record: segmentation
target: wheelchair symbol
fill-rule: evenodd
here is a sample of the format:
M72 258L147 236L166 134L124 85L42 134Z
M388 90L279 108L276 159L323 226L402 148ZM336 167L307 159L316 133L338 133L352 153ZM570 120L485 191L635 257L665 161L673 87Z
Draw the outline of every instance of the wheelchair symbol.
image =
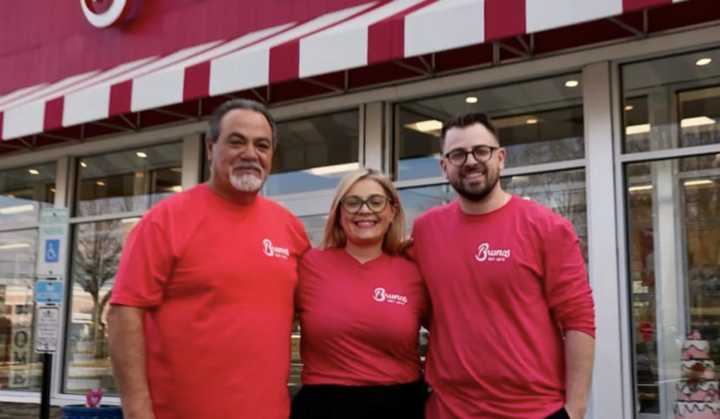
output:
M59 258L59 244L60 246L59 240L47 240L45 248L45 262L48 263L54 262L58 262Z

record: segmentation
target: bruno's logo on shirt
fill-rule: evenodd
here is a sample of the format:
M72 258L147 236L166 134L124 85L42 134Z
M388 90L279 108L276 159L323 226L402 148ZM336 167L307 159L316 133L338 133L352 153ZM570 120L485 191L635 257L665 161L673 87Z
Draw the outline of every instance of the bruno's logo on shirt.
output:
M273 257L277 257L283 259L288 259L290 254L288 249L276 246L273 245L270 239L264 239L262 243L263 245L263 252L268 256Z
M386 302L396 304L403 305L407 304L408 300L406 296L395 294L387 293L385 289L381 287L374 289L373 294L373 299L378 302Z
M511 249L491 249L489 243L486 242L479 245L477 251L475 255L475 259L479 262L504 262L510 258L511 254Z

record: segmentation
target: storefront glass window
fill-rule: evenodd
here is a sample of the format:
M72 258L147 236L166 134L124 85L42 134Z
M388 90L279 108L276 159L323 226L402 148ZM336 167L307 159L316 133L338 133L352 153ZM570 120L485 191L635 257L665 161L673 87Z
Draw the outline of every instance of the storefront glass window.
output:
M720 293L715 295L715 285L720 283L720 231L718 227L720 155L707 154L664 160L629 162L624 167L626 191L629 273L632 306L636 408L638 412L669 417L676 411L683 417L692 412L706 412L707 406L689 406L686 399L696 397L696 385L706 388L703 377L696 377L690 369L696 361L717 361L720 356ZM720 144L720 48L665 57L621 66L623 89L623 153L634 153ZM709 353L687 354L692 339L698 341ZM716 373L713 363L702 363L708 377Z
M333 189L343 175L358 168L359 126L358 110L349 111L278 123L278 144L274 154L273 170L262 191L267 195L280 195L327 189Z
M629 272L631 283L637 407L640 413L654 413L668 418L674 409L710 409L700 402L695 408L683 401L698 396L697 391L717 376L720 359L720 153L662 161L632 163L625 167L628 212ZM690 350L695 339L704 349L698 353Z
M0 390L17 391L39 391L42 379L42 366L33 348L33 306L38 232L36 227L41 209L54 206L55 194L56 163L34 165L0 172Z
M89 388L102 388L111 394L117 391L112 377L107 342L107 310L123 245L130 231L139 220L137 216L128 216L127 212L139 212L148 209L164 198L181 191L182 169L182 147L180 143L172 143L83 158L78 161L78 178L75 217L117 214L116 218L97 222L84 222L80 220L72 225L72 253L70 263L71 294L69 316L67 321L63 384L63 392L71 394L84 394Z
M33 292L35 280L35 264L37 248L37 230L32 229L0 233L0 390L39 391L42 380L42 366L33 348Z
M472 112L483 112L490 116L497 129L501 144L508 149L507 168L584 158L584 136L581 77L578 73L561 76L466 92L399 104L396 115L398 122L396 127L398 152L397 179L402 180L437 177L441 175L439 163L440 157L440 135L443 121L460 114Z
M123 245L130 231L139 220L138 218L124 218L115 220L74 225L72 267L72 295L70 317L67 324L64 391L68 393L82 393L91 388L101 388L112 393L117 391L112 377L107 342L107 309Z
M181 158L182 148L180 143L147 147L79 159L78 168L77 204L75 210L76 216L86 216L146 210L160 200L174 193L181 191Z
M0 229L10 227L15 228L19 225L24 225L36 223L39 216L40 208L51 207L54 201L55 191L56 163L49 163L30 166L17 169L7 170L0 172Z
M705 51L668 57L626 65L622 67L624 97L623 108L624 132L624 152L628 153L720 143L720 59L720 49Z
M313 247L318 247L322 246L323 239L324 237L325 223L328 217L327 215L322 214L320 215L313 215L300 217L300 218L304 225L309 239Z

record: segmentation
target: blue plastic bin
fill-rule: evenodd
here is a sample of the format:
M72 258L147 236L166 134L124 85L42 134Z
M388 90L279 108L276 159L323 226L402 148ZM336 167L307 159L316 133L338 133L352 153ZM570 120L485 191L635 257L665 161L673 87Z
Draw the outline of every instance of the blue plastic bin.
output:
M92 408L87 407L83 405L70 405L62 407L62 419L123 419L122 409L118 406L103 406Z

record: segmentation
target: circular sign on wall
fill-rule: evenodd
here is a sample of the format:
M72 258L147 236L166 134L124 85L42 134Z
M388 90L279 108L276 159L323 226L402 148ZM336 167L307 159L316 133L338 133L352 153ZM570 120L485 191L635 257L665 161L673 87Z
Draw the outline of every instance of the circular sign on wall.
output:
M140 0L80 0L81 7L86 18L93 26L100 28L108 27L119 22L131 19L136 13Z

